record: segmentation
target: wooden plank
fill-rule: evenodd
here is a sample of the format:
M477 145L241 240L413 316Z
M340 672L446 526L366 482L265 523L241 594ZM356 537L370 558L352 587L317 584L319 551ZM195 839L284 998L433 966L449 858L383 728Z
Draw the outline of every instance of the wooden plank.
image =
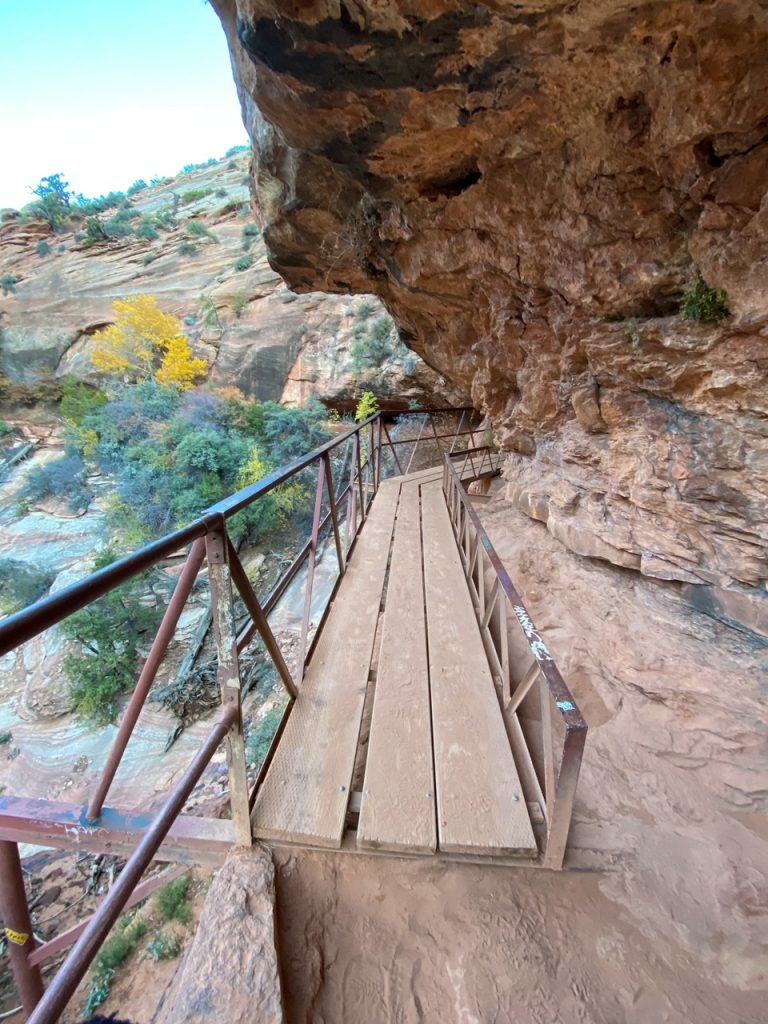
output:
M414 471L398 477L389 478L398 480L405 484L419 483L438 479L442 479L443 469L442 464L436 466L432 466L425 469Z
M421 487L425 585L439 839L440 849L448 852L517 853L536 849L534 836L473 607L440 484L428 484Z
M255 802L252 818L253 835L334 848L341 844L377 622L400 488L396 485L381 488L367 518L330 611L275 756Z
M359 846L399 851L434 853L437 841L436 828L428 672L423 588L419 488L406 483L402 487L397 517L387 593L360 815L357 832Z

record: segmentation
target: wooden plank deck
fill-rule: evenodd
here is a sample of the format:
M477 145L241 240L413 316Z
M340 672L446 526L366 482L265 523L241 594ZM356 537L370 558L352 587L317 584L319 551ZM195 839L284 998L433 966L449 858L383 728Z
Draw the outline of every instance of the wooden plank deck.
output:
M450 852L484 852L505 855L537 850L525 800L502 718L501 711L440 484L432 483L422 486L425 590L429 644L429 668L432 702L435 769L440 849Z
M375 686L357 833L357 848L426 855L437 852L506 857L536 855L536 844L441 487L442 470L430 470L384 482L373 503L328 616L289 721L255 803L252 820L255 837L336 849L342 846L367 685ZM368 682L390 547L392 552L375 682Z
M313 845L339 848L342 839L375 634L400 489L396 482L380 488L328 617L272 763L255 802L252 818L253 836L303 842Z
M409 483L402 488L394 539L368 749L367 762L358 828L359 846L402 851L433 853L437 847L425 615L422 581L422 556L419 487Z

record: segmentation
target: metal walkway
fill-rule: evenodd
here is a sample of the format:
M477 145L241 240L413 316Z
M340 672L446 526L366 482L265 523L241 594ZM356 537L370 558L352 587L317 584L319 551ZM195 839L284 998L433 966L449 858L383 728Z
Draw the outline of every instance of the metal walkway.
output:
M535 856L537 846L502 715L501 696L494 684L441 483L443 472L441 468L382 482L334 601L269 770L257 796L252 816L253 834L258 838L339 849L359 807L355 841L359 848L426 854L439 851L472 855ZM353 779L363 778L358 790Z

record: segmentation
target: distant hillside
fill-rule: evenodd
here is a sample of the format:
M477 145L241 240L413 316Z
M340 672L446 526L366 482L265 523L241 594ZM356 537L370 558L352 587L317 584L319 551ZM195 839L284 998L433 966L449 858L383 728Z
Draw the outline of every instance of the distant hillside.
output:
M366 387L383 399L457 401L462 397L399 341L395 328L376 299L367 296L343 297L316 293L297 295L270 269L248 193L249 152L240 150L210 164L198 165L162 182L111 196L114 205L88 218L83 217L54 231L44 219L5 209L0 226L0 368L2 396L11 403L55 396L57 383L66 373L87 381L98 377L91 363L91 335L113 320L113 299L143 293L155 295L164 311L181 316L195 351L209 361L213 382L234 385L250 396L299 404L314 394L333 405L349 407Z

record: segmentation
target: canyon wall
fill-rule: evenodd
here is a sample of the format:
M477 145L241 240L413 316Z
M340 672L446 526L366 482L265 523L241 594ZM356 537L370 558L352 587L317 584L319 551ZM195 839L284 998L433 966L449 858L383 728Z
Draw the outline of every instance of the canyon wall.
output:
M665 580L677 581L696 605L766 632L768 436L768 62L768 6L763 0L506 2L379 0L212 0L227 34L245 122L254 143L253 186L271 265L296 291L375 292L393 314L408 344L491 416L507 458L508 496L572 549Z

